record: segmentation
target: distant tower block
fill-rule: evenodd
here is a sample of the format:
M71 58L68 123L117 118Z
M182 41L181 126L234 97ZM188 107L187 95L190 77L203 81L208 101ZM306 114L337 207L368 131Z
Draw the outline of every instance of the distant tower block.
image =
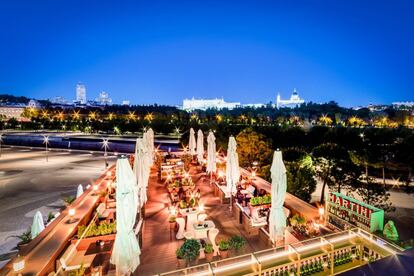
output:
M76 87L76 102L77 102L81 104L85 104L87 103L86 94L86 90L85 86L81 83L78 83Z
M296 90L295 88L289 100L282 100L280 95L279 92L276 98L276 108L285 107L293 108L299 106L304 103L305 103L305 100L300 98Z

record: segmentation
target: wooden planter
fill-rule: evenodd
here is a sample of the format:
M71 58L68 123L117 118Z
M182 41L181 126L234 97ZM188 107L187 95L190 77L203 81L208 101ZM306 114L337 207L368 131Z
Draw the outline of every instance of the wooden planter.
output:
M80 241L76 248L78 251L87 250L87 249L91 243L95 243L98 241L106 241L115 240L116 234L112 234L108 235L100 236L84 238L81 240ZM75 245L79 240L76 238L75 238L71 240L71 244Z

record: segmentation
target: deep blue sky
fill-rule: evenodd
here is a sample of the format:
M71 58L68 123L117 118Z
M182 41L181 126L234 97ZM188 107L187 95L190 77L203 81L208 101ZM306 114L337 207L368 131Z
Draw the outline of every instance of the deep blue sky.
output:
M81 81L86 85L88 98L95 98L101 90L107 91L116 102L127 99L134 103L180 104L184 97L223 97L227 100L251 103L274 101L277 91L286 99L294 88L308 101L321 102L334 100L346 106L374 103L388 103L398 100L414 100L414 1L349 0L327 1L212 1L80 1L0 0L0 92L39 98L63 97L74 99L76 82Z

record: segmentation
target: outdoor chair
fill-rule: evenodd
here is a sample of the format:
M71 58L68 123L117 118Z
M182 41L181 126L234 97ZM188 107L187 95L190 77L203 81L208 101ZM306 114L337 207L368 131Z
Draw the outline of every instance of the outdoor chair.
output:
M178 218L176 218L176 222L178 226L178 230L176 235L176 239L182 239L184 238L184 234L185 222L184 218L180 217Z
M214 255L218 255L219 249L219 248L216 244L215 240L217 235L218 235L219 231L217 228L214 228L208 231L208 237L213 247L214 251Z

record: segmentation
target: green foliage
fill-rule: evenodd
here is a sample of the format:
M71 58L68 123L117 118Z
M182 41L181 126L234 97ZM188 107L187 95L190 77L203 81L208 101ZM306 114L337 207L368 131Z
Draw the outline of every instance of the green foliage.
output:
M199 255L201 246L199 242L197 240L193 239L189 239L184 242L184 243L180 248L179 254L181 254L182 258L188 260L186 261L191 261L196 259Z
M181 200L179 204L179 206L182 210L183 209L187 208L187 203L183 200Z
M204 252L208 254L213 253L214 251L213 245L208 243L206 244L205 244L204 248Z
M74 202L76 198L73 196L69 196L64 198L64 202L68 205L69 205Z
M219 243L219 250L224 251L228 250L230 248L230 244L229 241L225 240L221 240Z
M169 222L172 223L176 222L176 216L170 216L169 218Z
M243 237L239 236L232 236L229 241L230 247L236 250L239 250L245 246L247 242L246 241Z
M253 161L257 161L260 165L269 164L271 159L272 151L272 146L270 141L266 140L265 136L256 132L251 128L246 128L239 133L236 137L237 145L237 150L239 157L239 161L241 166L246 168L252 166Z
M86 268L85 268L83 263L82 262L80 268L72 271L69 271L68 276L81 276L85 275Z
M48 215L47 219L47 223L51 222L55 217L52 212L49 212Z
M19 244L26 244L30 242L32 240L31 235L31 231L29 228L28 230L19 235L15 236L12 236L18 238L20 240Z
M388 192L387 187L379 183L376 183L373 178L367 177L369 178L363 178L362 180L356 188L356 192L366 204L372 205L378 208L382 209L386 211L394 211L395 209L390 201L390 195Z
M259 196L250 198L250 204L253 206L269 204L271 204L271 195L269 194L267 194L263 196Z
M116 223L114 222L110 222L102 221L98 224L100 225L93 224L90 226L85 235L84 238L100 236L114 234L116 233ZM78 232L77 234L78 238L82 237L82 236L85 232L87 228L87 226L83 225L79 226L78 227Z
M315 179L315 174L312 167L304 166L302 168L301 163L286 163L287 175L287 192L288 192L298 197L307 202L311 201L311 194L315 191L317 183Z
M181 247L177 249L176 252L176 257L179 259L184 259L185 257L185 252L183 248Z

